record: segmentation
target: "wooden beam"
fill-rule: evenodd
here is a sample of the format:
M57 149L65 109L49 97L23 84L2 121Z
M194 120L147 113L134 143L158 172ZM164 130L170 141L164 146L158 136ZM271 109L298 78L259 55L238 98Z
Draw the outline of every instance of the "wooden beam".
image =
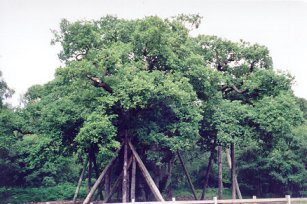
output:
M80 190L80 189L84 175L86 169L88 164L88 159L86 159L85 163L84 163L82 171L78 181L77 187L73 198L73 203L75 204L76 202L77 197Z
M128 164L128 151L127 136L125 136L124 149L124 155L123 168L123 172L122 189L122 203L126 203L127 201L127 193L128 187L127 189L128 183L128 172L127 168Z
M200 199L201 200L205 199L205 195L206 189L208 185L209 179L209 174L211 169L214 152L214 149L212 149L210 153L210 155L207 166L205 176L204 184L202 192Z
M148 185L155 197L158 201L164 201L164 200L159 190L154 182L145 166L135 149L131 142L129 140L129 145L131 150L142 173Z
M237 178L237 174L235 174L235 181L237 196L240 198L238 199L243 199L242 196L238 182ZM227 148L226 150L226 153L228 165L230 170L231 170L231 157L229 152Z
M131 179L131 194L130 196L132 201L133 198L135 202L135 194L136 178L136 161L134 156L132 156L132 164Z
M184 172L186 176L191 189L195 200L198 200L196 194L196 192L194 186L192 182L189 174L184 163L180 153L179 152L178 150L177 153L177 154L181 164L183 168Z
M223 166L222 161L222 147L220 146L218 146L218 199L223 199L223 169L222 164Z
M91 189L87 196L83 202L83 204L87 204L90 203L92 197L94 193L98 187L105 175L108 170L112 164L113 164L117 157L119 152L122 147L122 146L116 151L115 155L116 155L108 164L102 172Z
M231 174L232 190L232 199L236 199L236 192L235 177L236 172L235 163L235 144L233 143L231 143Z
M104 203L107 203L111 198L114 193L114 192L118 186L123 176L123 170L120 175L118 177L111 189L110 192L106 197L104 201ZM130 159L129 159L127 168L129 169L131 165L132 161L132 160L131 156Z

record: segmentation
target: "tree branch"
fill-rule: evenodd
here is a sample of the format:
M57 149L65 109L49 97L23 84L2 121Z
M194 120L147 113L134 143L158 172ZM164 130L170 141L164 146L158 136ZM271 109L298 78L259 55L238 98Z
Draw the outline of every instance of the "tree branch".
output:
M238 89L235 85L232 85L231 88L238 93L240 93L241 94L246 92L248 90L242 90Z
M102 88L106 91L110 93L113 93L113 91L111 87L107 84L103 82L98 78L93 76L87 75L87 78L91 80L92 84L96 87L98 87Z
M234 85L232 84L233 85L228 86L230 85L222 85L221 87L221 91L224 92L228 92L233 90L238 93L242 94L247 92L247 90L241 90Z

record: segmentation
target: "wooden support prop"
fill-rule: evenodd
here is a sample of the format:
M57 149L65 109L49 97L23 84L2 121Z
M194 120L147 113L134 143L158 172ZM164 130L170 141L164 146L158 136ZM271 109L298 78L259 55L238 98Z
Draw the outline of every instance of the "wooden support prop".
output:
M84 175L86 167L87 169L88 159L86 159L85 163L84 163L82 171L78 181L77 187L73 198L73 203L75 204L76 202L77 197L80 190L80 189Z
M155 197L158 201L163 201L164 203L164 200L159 190L154 182L145 166L135 149L131 142L129 140L129 145L132 152L136 160L143 175L148 185Z
M96 160L96 156L94 152L93 155L91 156L93 156L92 160L95 172L95 178L98 179L99 175L99 171ZM102 189L102 185L100 184L98 188L98 191L96 195L94 200L98 200L97 199L99 195L101 201L103 198Z
M287 204L291 204L291 199L290 195L287 195L285 196L287 200Z
M201 200L203 200L205 197L206 188L207 188L209 181L209 175L212 164L212 162L214 154L214 149L212 149L210 153L210 155L207 166L205 175L205 179L203 188L202 193L200 199Z
M109 195L110 191L111 179L111 172L112 171L108 170L105 177L104 182L104 186L106 195Z
M91 181L92 175L92 159L91 150L89 150L89 157L88 172L88 193L90 192L92 185Z
M127 170L128 162L128 151L127 136L125 136L124 149L124 157L123 168L123 172L122 189L122 203L126 203L128 199L127 200L127 195L128 187L127 189L128 183L128 168Z
M116 155L108 164L102 172L91 189L87 196L83 202L83 204L86 204L90 203L92 197L94 193L98 187L106 173L110 167L114 162L116 159L119 152L122 147L122 146L116 151L115 155Z
M136 157L132 156L132 164L131 179L131 200L135 200L135 195L136 179L136 163L135 158Z
M223 166L222 161L222 147L220 146L218 146L218 199L223 199L223 174L222 167L223 169L222 164Z
M235 176L235 181L237 196L240 198L238 199L243 199L242 196L239 185L237 179L237 173ZM227 161L229 168L230 170L231 168L231 157L229 152L227 148L226 150Z
M123 176L123 170L120 175L118 177L111 189L110 192L106 197L104 201L104 203L107 203L111 198L119 184ZM127 168L129 169L131 165L132 161L132 160L131 156L130 159L129 159Z
M232 199L236 199L236 192L235 177L236 177L235 174L236 176L235 160L235 144L233 143L231 143L231 175L232 191Z
M177 154L181 164L183 168L184 172L186 176L191 189L195 200L197 200L197 198L194 186L192 182L189 174L184 163L180 153L179 152L178 150L177 153Z

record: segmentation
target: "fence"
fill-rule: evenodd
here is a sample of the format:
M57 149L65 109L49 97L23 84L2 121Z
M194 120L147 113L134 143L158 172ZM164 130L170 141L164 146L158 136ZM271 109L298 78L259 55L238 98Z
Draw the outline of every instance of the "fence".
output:
M156 201L152 202L135 202L133 201L126 204L237 204L250 203L254 204L261 203L283 203L290 204L293 202L303 202L307 204L307 198L291 198L290 195L287 195L283 198L259 198L261 199L255 197L254 195L252 199L239 199L231 200L233 199L218 200L217 197L213 197L213 199L211 200L192 200L176 201L174 197L171 201L157 202ZM93 204L100 204L103 202L93 202ZM109 203L112 204L123 204L121 203Z
M280 203L286 204L299 203L307 204L307 198L291 198L290 195L287 195L283 198L259 198L261 199L255 197L254 195L252 199L237 199L233 200L233 199L218 200L217 197L213 197L213 199L211 200L192 200L176 201L174 197L172 201L156 202L158 201L146 202L134 202L134 200L131 201L133 202L128 202L125 204L242 204L246 203L257 204ZM46 202L43 204L71 204L74 202L70 201L64 201L60 202L55 201L51 202ZM94 201L90 203L93 204L102 204L105 202L99 201ZM123 204L121 203L107 203L110 204ZM82 203L80 201L76 203ZM44 203L39 203L42 204Z

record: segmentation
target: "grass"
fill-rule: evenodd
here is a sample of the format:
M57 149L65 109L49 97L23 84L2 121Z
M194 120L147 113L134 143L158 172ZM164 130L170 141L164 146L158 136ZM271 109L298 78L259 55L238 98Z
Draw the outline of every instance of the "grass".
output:
M52 187L30 188L29 187L25 188L15 188L17 187L12 188L4 187L0 188L0 202L1 204L8 203L17 204L31 202L49 201L62 200L72 200L76 186L72 184L66 183L64 184L60 184L56 186ZM79 192L80 197L85 197L86 193L86 188L82 187Z
M178 200L182 198L191 198L193 199L194 197L190 189L181 189L177 190L174 190L173 192L173 196L176 198L178 198ZM213 199L213 197L217 196L217 193L218 189L216 188L207 188L206 190L205 199ZM230 189L224 188L223 194L223 198L226 199L231 199L231 193ZM196 189L196 194L197 198L200 198L202 191L202 189Z

